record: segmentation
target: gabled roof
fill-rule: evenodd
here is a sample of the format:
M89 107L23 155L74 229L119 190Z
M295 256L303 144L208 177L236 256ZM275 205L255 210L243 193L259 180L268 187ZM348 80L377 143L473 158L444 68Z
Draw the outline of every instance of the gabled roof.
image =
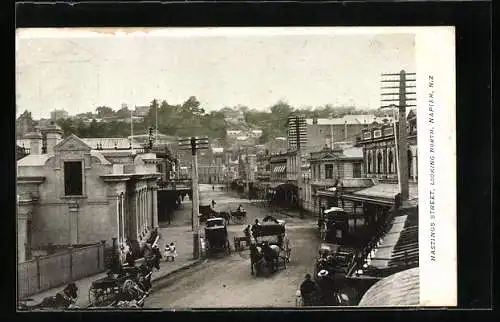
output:
M55 151L59 151L67 149L72 150L83 150L90 151L92 148L80 138L73 134L71 134L56 145L54 148Z

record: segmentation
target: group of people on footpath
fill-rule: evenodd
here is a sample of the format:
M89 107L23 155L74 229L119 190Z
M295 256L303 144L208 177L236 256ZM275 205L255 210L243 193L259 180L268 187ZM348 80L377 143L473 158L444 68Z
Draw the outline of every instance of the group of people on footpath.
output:
M316 281L313 281L310 274L306 274L305 278L300 287L300 293L303 302L303 306L326 306L337 305L335 298L335 283L334 276L326 270L321 270L318 274Z

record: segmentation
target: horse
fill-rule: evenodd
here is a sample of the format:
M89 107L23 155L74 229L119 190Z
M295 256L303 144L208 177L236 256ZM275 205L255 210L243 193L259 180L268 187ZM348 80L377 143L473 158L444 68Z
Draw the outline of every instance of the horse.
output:
M77 299L78 288L75 283L70 283L60 292L59 292L54 296L45 297L41 303L31 306L24 304L21 305L21 309L39 309L43 308L60 309L67 309L74 305Z
M272 244L270 244L266 242L262 244L262 252L264 256L265 260L273 265L273 271L277 271L278 269L279 260L281 251L281 249L278 245ZM285 264L285 260L284 258L284 262Z
M257 274L257 265L260 265L262 260L264 260L261 247L257 246L256 241L251 239L250 246L250 251L251 271L251 275L254 275L254 265L256 268L256 276Z
M253 276L254 272L254 265L257 269L258 266L264 266L272 269L273 272L277 271L278 267L278 263L280 256L281 249L276 245L270 245L267 243L262 243L260 246L253 240L250 245L251 273ZM283 262L286 268L285 259Z

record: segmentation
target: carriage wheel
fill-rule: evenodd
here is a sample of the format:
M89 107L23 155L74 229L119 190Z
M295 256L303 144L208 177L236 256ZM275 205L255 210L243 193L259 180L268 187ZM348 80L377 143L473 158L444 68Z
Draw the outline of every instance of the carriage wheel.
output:
M96 289L96 288L92 286L89 290L89 302L92 306L97 305L103 301L103 290L101 289Z

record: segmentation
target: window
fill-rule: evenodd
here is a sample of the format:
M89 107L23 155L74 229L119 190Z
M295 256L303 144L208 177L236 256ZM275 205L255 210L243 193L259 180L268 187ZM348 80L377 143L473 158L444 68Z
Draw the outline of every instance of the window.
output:
M353 165L353 178L361 178L361 163L356 163L354 164Z
M380 130L375 130L374 133L374 138L380 138L382 135L382 131Z
M408 170L408 174L409 178L411 178L413 177L412 170L413 156L411 150L409 150L407 151L407 155L408 161L407 159Z
M371 173L371 151L368 151L367 156L367 173Z
M82 164L81 160L76 162L64 162L64 177L65 191L65 195L70 196L78 195L83 195L83 191L82 168Z
M382 171L382 154L379 152L378 151L377 158L377 172L379 175Z
M328 179L333 179L333 164L326 164L325 167L325 178Z
M389 153L388 160L389 158L388 163L388 173L393 173L394 171L394 159L392 149Z
M364 132L363 135L363 139L371 139L371 132Z

